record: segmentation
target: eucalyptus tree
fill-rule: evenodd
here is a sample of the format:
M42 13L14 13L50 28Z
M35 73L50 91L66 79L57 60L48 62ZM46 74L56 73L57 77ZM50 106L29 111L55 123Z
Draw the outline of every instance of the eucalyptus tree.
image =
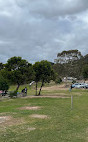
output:
M88 64L86 64L83 68L82 72L83 76L83 77L85 80L88 79Z
M40 62L36 62L33 66L35 72L35 76L36 88L36 96L37 94L37 84L40 80L41 84L41 85L38 95L40 95L42 88L44 84L44 83L48 82L49 84L50 80L54 80L55 78L55 74L50 63L51 62L46 61L48 60L43 60Z
M17 84L17 86L16 90L18 90L20 85L26 83L31 82L32 81L34 76L34 72L33 69L32 64L28 63L29 62L25 60L20 57L13 56L15 57L11 57L10 60L9 58L5 66L5 71L9 72L8 73L8 77L7 77L9 81L13 84Z
M6 92L9 88L9 84L6 78L4 78L0 73L0 90L5 91Z

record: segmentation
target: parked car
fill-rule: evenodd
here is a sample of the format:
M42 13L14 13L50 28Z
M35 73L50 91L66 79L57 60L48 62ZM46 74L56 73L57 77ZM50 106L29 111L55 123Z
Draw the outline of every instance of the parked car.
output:
M79 84L80 83L74 83L73 85L72 83L72 88L76 88Z
M76 84L72 84L72 88L88 88L88 84L84 83L74 83Z
M30 88L31 86L31 85L35 83L35 81L32 81L29 85Z
M88 84L86 84L85 88L88 89Z
M75 87L78 88L85 88L85 85L87 84L83 83L78 83L80 84Z

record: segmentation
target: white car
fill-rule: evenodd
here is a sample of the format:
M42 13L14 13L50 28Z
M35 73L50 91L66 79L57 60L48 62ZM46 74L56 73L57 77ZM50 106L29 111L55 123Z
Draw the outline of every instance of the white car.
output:
M88 84L84 83L81 83L80 86L80 88L86 88L88 85Z
M84 83L76 83L71 86L74 88L87 88L88 86L88 84Z
M30 86L36 81L32 81L29 85Z
M88 84L87 85L86 83L85 88L88 89Z
M79 84L80 83L74 83L73 85L72 83L72 88L76 88Z

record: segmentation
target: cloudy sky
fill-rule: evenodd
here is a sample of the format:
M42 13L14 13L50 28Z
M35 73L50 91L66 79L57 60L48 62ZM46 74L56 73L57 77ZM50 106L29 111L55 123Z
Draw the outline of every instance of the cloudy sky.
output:
M35 63L36 61L45 60L51 61L53 62L56 57L58 53L64 50L78 49L83 55L88 54L88 0L0 0L0 62L6 63L5 62L11 57L16 56L20 56L24 59L26 59L31 63Z

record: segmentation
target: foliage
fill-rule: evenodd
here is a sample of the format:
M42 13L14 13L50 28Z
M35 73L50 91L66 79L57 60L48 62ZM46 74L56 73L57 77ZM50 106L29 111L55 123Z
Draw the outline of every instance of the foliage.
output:
M34 73L33 69L32 64L29 63L25 60L20 57L13 57L8 60L6 65L5 66L5 70L9 72L7 73L10 74L10 79L8 75L8 78L10 81L11 82L14 84L17 84L17 86L16 90L18 90L19 86L22 84L30 82L32 79L33 81Z
M0 75L7 80L8 80L9 84L12 84L11 77L12 77L12 73L5 68L0 71Z
M35 72L35 76L36 88L36 96L37 94L37 84L40 80L42 82L38 96L39 95L40 95L41 90L44 84L44 83L48 82L49 84L50 80L54 80L55 76L54 72L50 63L51 62L46 61L48 60L44 60L40 62L36 62L33 66Z
M80 59L83 57L81 54L82 53L77 50L69 50L67 51L62 51L62 52L57 54L57 59L55 59L56 64L57 63L61 63L61 64L65 63L69 63Z
M0 90L5 91L7 91L9 88L9 84L7 80L3 77L0 75Z
M2 63L0 63L0 69L1 71L4 67L4 64Z
M88 64L84 66L82 71L84 79L88 79Z
M60 84L62 81L63 80L59 77L57 77L55 81L56 84Z
M9 92L9 96L10 98L17 97L17 91L15 90L16 91Z
M88 55L85 56L80 58L80 59L73 61L71 61L68 63L61 64L59 63L53 65L53 68L56 73L59 73L57 74L63 78L64 77L71 77L69 76L74 77L78 79L83 79L83 76L82 69L84 66L84 65L88 64Z
M76 80L73 80L72 82L73 84L76 83Z
M67 54L68 56L68 54L71 55L74 53L74 55L78 56L76 55L78 55L82 57L81 52L80 52L77 50L69 50L67 51L62 51L62 52L57 54L57 57L63 55Z

